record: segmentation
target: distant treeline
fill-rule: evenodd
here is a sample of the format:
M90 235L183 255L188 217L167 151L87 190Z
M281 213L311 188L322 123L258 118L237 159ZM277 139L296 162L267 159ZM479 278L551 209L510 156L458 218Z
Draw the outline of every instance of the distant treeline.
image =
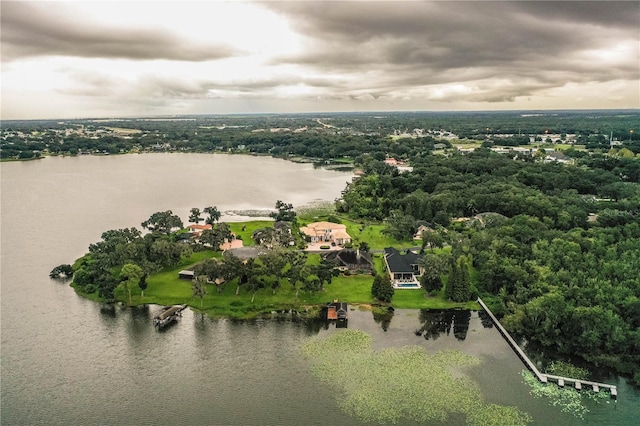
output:
M444 133L456 134L461 139L484 140L495 135L509 135L495 140L496 144L510 146L527 144L530 136L550 134L561 135L574 134L576 143L591 149L608 149L610 135L635 153L640 153L640 112L634 111L567 111L532 113L516 112L468 113L383 113L209 116L182 117L178 119L132 119L103 122L99 120L37 121L4 121L0 148L1 158L30 158L47 152L54 154L103 153L115 154L137 150L181 150L204 152L237 150L281 156L303 156L327 160L347 157L352 159L363 153L392 155L407 158L433 150L433 143L444 143ZM415 129L434 130L425 137L416 139L406 138L391 142L389 135L411 133ZM113 133L112 128L134 129L137 133ZM76 132L64 132L70 128Z

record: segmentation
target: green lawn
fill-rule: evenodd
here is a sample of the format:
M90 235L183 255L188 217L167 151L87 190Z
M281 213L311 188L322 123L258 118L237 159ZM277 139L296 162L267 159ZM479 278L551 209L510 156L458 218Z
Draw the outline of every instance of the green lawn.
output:
M274 222L272 221L247 221L249 222L227 223L232 231L239 237L242 239L244 246L253 246L254 242L252 238L253 232L259 228L272 227ZM245 228L243 231L243 227Z
M444 290L437 296L430 297L425 295L425 292L421 290L396 290L392 300L392 307L403 309L448 309L459 308L476 310L480 310L480 305L474 301L458 303L447 300L444 296Z
M208 258L221 257L221 252L207 251L195 252L190 258L184 260L178 265L163 270L150 276L147 280L148 285L143 298L138 287L132 288L132 305L151 304L167 305L178 304L186 304L211 316L216 317L250 318L260 314L283 309L308 310L312 313L318 310L319 306L336 299L350 303L367 305L376 303L371 294L373 275L353 275L336 277L331 284L325 286L324 290L315 294L299 291L296 299L296 292L285 278L280 281L280 286L274 290L270 287L258 290L255 295L242 288L236 296L237 282L234 280L219 288L212 285L207 286L208 294L201 300L192 296L191 281L178 279L178 271L190 267ZM384 224L361 224L343 217L339 217L352 237L355 246L365 240L373 250L378 250L391 246L398 248L404 248L419 245L417 241L398 241L383 234ZM423 290L396 290L391 306L398 308L418 309L479 308L476 302L462 303L447 302L443 294L433 297L426 297ZM254 245L251 236L256 229L273 225L272 221L250 221L241 223L228 223L232 231L242 238L245 246ZM330 214L337 215L329 210L324 210L321 215L307 216L298 220L303 223L326 220ZM385 266L381 254L374 254L374 267L378 273L385 273ZM120 286L115 293L117 300L128 301L128 293ZM310 254L307 263L311 265L320 264L320 254ZM90 299L92 295L79 293Z
M361 224L341 218L343 224L347 225L347 231L352 237L354 245L355 247L361 242L367 242L372 250L384 249L384 248L392 246L396 248L406 248L420 245L422 241L405 240L407 241L399 241L383 233L382 231L386 226L382 224Z
M148 287L145 291L144 298L141 297L141 291L137 286L132 289L132 305L138 305L151 303L165 305L188 303L192 296L191 282L187 280L181 280L177 277L179 271L190 267L206 259L222 256L219 252L215 253L210 250L200 252L196 252L188 259L183 260L179 265L165 269L148 277L147 281ZM128 300L128 296L123 288L118 288L115 293L117 300Z
M212 251L197 253L177 266L164 270L148 278L148 286L143 299L138 288L132 290L132 305L149 304L171 305L176 304L186 304L211 316L216 317L250 318L260 314L282 309L309 310L313 312L320 306L334 299L354 304L376 304L370 293L373 280L372 275L353 275L336 277L331 284L325 286L324 291L313 294L300 291L296 300L295 291L286 280L281 280L281 284L274 292L272 288L265 288L258 290L252 303L251 299L254 295L241 287L238 295L236 295L237 284L235 280L219 289L211 285L207 287L208 293L202 300L202 309L200 299L192 296L191 281L178 279L178 272L204 259L215 256ZM437 297L425 297L423 290L396 290L391 305L396 308L418 309L479 308L476 302L462 303L453 303L445 300L443 294ZM123 288L119 288L116 293L118 300L126 301L128 297ZM375 259L376 269L383 269L381 256L377 255ZM320 255L310 255L309 263L319 263Z

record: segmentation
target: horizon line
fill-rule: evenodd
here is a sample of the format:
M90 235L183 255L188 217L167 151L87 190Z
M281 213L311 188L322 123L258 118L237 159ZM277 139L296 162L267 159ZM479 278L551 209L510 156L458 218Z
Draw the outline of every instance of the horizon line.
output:
M534 113L575 112L636 112L640 113L640 107L630 107L626 108L583 108L525 109L476 110L369 110L321 111L299 112L247 112L217 113L196 113L174 114L136 115L112 116L93 116L68 118L32 118L26 119L16 118L6 119L0 118L0 123L5 122L28 121L77 121L100 120L115 120L147 119L162 118L166 119L188 117L221 117L244 116L294 116L317 115L343 115L382 114L467 114L471 113L484 114L517 113L527 112Z

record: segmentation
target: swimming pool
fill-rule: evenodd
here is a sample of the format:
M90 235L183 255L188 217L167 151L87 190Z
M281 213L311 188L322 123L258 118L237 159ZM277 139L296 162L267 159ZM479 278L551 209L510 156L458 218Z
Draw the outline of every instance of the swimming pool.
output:
M401 288L403 289L408 288L417 289L421 288L421 285L419 283L415 282L396 282L394 286L396 288Z

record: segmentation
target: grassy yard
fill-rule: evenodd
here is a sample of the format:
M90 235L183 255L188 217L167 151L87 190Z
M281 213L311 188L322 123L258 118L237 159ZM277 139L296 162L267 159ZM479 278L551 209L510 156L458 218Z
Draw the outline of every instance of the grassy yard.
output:
M141 297L141 291L136 285L132 290L132 304L136 305L152 303L166 305L188 303L192 297L191 282L187 280L181 280L177 277L179 271L190 267L206 259L221 256L219 252L215 253L212 251L208 250L194 253L189 259L183 260L179 265L165 269L148 277L147 281L148 287L145 291L144 298ZM123 288L118 288L115 293L117 300L128 300L128 295Z
M151 304L167 305L178 304L186 304L211 316L216 317L251 318L260 314L283 309L308 310L313 313L329 301L336 299L350 303L367 305L376 303L371 294L373 275L341 275L336 278L320 292L312 294L300 290L296 299L296 290L284 279L280 280L280 284L274 291L271 287L260 289L254 294L241 287L236 296L237 282L234 280L219 288L212 285L207 286L207 294L202 300L192 296L191 281L178 278L178 272L183 269L187 269L207 258L221 257L221 252L204 251L194 253L189 259L185 259L178 265L163 270L150 276L147 280L148 285L143 298L139 287L132 288L132 305ZM330 208L314 211L299 218L300 224L326 220L331 214L347 226L347 232L352 236L355 247L365 240L373 250L380 250L387 247L405 248L420 245L418 241L398 241L383 234L384 225L379 223L368 223L362 224L337 215ZM428 298L423 290L396 290L391 305L396 308L423 309L471 308L478 309L477 302L455 303L447 301L443 294ZM255 245L251 237L256 229L272 226L272 221L250 221L241 223L229 223L231 230L242 239L245 246ZM374 266L377 273L385 273L385 265L381 254L374 254ZM119 287L115 293L117 300L128 301L128 295L123 287ZM320 254L310 254L307 263L311 265L320 264ZM94 295L78 293L89 298Z
M347 226L347 231L352 237L354 245L355 247L361 242L367 242L372 250L377 250L392 246L396 248L404 248L413 247L421 244L421 241L405 240L407 241L399 241L383 233L382 231L386 226L382 224L360 224L353 221L341 218L342 223Z
M336 299L353 304L376 304L371 295L371 286L374 278L370 275L353 275L336 277L331 284L325 286L324 290L313 294L300 291L296 300L296 292L286 280L281 280L280 285L275 291L271 288L264 288L257 291L255 295L241 287L236 296L237 284L235 280L220 288L211 285L207 287L208 294L202 299L202 306L200 299L192 296L191 281L178 279L178 272L202 260L214 256L212 251L194 253L192 257L179 265L162 271L148 278L148 287L142 299L140 289L134 288L132 292L132 305L151 304L169 305L176 304L186 304L213 317L250 318L260 314L277 310L288 309L317 311L319 306ZM426 297L423 290L396 290L391 305L396 308L418 309L479 308L476 302L456 303L446 301L443 294L436 297ZM127 300L129 295L120 287L116 292L117 300ZM378 255L375 260L376 269L382 269L382 258ZM311 255L308 262L314 264L319 262L319 255Z
M232 223L234 222L227 223L232 231L239 237L242 239L244 246L253 246L254 242L252 238L253 232L258 229L268 227L272 227L274 222L272 221L249 221L245 222Z

